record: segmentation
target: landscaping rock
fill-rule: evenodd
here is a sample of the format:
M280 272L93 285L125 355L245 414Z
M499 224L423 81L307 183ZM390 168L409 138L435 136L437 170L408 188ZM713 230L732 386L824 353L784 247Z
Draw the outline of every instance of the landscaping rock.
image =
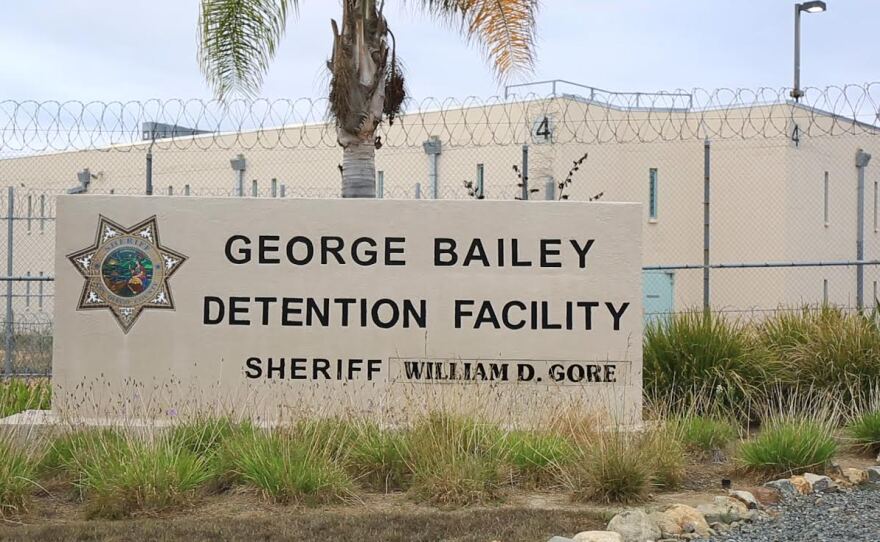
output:
M799 494L803 495L807 495L812 493L812 486L810 482L803 476L794 476L789 479L796 489Z
M806 481L809 482L813 492L827 492L836 489L836 486L829 476L819 475L808 473L802 475Z
M677 537L683 533L681 526L672 518L663 512L656 511L649 514L649 518L657 525L661 532L661 535L665 537Z
M585 531L575 535L572 540L575 542L623 542L623 538L619 533L610 531Z
M607 530L616 532L621 535L623 542L654 542L661 538L660 528L650 518L643 510L628 510L619 513L612 518L607 527Z
M771 506L780 503L780 490L772 487L753 487L748 490L755 498L761 507ZM792 490L794 491L793 485Z
M870 467L866 470L867 480L872 483L880 483L880 467L874 466L876 467Z
M861 469L855 468L844 468L842 471L842 478L847 482L852 485L856 486L860 485L864 483L868 480L868 476L867 472Z
M746 505L734 498L730 497L715 497L713 503L698 505L696 509L703 515L706 522L711 523L719 522L724 523L730 523L741 520L747 517L749 511Z
M765 487L777 490L780 494L785 495L793 496L798 494L798 490L790 479L781 479L765 483Z
M662 515L669 519L676 527L677 532L669 531L669 534L684 534L695 533L701 536L706 536L709 532L710 527L703 515L696 509L686 505L678 504L670 507L663 511ZM661 526L661 532L664 527Z
M747 491L741 490L730 490L729 493L730 496L738 500L747 506L747 508L752 510L760 508L760 504L752 493Z
M573 539L568 538L559 536L555 536L548 540L548 542L574 542Z

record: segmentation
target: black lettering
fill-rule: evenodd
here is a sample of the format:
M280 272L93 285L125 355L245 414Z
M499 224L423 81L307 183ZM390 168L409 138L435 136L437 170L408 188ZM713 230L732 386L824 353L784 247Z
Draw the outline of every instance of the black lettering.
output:
M606 302L605 304L614 321L613 322L613 328L616 332L620 330L620 320L621 318L628 308L630 304L629 302L625 302L621 305L619 309L615 308L612 302Z
M434 243L434 266L454 266L459 259L455 250L457 245L455 239L445 238L435 238ZM449 256L449 258L445 260L441 257L445 254Z
M329 372L330 363L328 359L316 358L313 363L313 379L317 380L318 376L318 372L322 374L324 379L328 380L331 378Z
M362 266L371 266L377 264L378 256L375 247L377 246L376 241L368 237L360 237L353 242L352 247L352 258L354 262ZM363 251L363 255L367 259L362 259L358 252L358 250L361 245L366 245L372 247Z
M375 325L383 329L389 329L395 326L399 319L400 313L399 308L395 302L386 298L378 300L373 306L372 311L372 319ZM381 309L383 305L391 308L391 318L384 321L381 318Z
M208 325L215 325L220 323L223 321L225 314L225 306L221 298L213 296L206 296L204 299L203 324ZM212 305L218 307L218 313L216 317L211 317L211 309Z
M518 301L511 301L506 303L502 310L502 322L506 328L514 330L522 329L526 325L526 321L524 317L517 323L512 322L510 318L510 310L513 308L517 308L523 311L527 309L526 305L522 302Z
M298 305L302 304L303 298L288 298L284 297L282 303L282 326L292 326L297 327L302 326L302 320L292 320L290 316L298 316L302 314L302 309Z
M251 357L246 360L246 365L247 369L245 372L246 377L252 379L256 379L261 377L262 373L261 360L255 357Z
M225 247L225 254L228 260L229 261L234 264L244 264L250 262L251 256L251 251L249 247L251 241L247 236L241 235L232 235L227 241ZM244 241L244 246L239 249L236 254L233 254L233 244L237 241Z
M333 255L336 260L339 264L346 264L340 253L344 244L343 238L336 236L323 236L321 239L321 264L325 266L328 262L328 255ZM332 241L333 246L330 245Z
M259 253L258 260L260 264L280 264L280 258L270 258L266 255L269 253L276 253L280 250L279 246L266 244L269 242L280 242L280 236L270 235L266 235L258 237L258 245Z
M404 246L397 247L393 245L398 244L403 244L407 241L405 237L389 237L385 239L385 266L405 266L406 262L404 258L398 259L400 260L393 259L393 255L399 254L403 255L405 251Z
M314 246L310 239L302 236L291 237L286 246L286 252L287 258L293 265L306 265L311 261L314 255ZM305 249L306 255L302 258L297 258L296 253L296 245L298 244L302 245Z
M250 325L250 320L246 319L239 319L236 315L243 314L247 314L248 310L247 306L241 307L236 305L240 303L246 303L250 302L250 298L246 297L229 297L229 325L236 326L246 326Z
M557 268L562 267L562 263L558 261L550 261L549 256L559 256L560 252L559 245L561 245L561 239L540 239L540 267L553 268ZM552 245L558 248L551 248Z
M306 360L305 358L291 358L291 379L296 380L303 380L307 379L307 375L305 374L306 368L305 366Z
M495 329L500 329L500 324L490 301L484 301L478 314L474 325L474 329L478 329L485 323L491 323Z
M473 316L473 312L463 310L463 306L473 306L475 302L472 300L455 300L455 329L461 329L461 324L462 316Z
M466 267L470 265L473 260L479 260L484 267L490 267L490 263L487 257L482 243L480 239L474 239L463 261L462 265Z
M572 239L570 242L573 247L576 251L579 257L579 266L582 270L586 268L586 261L588 253L596 240L592 239L588 240L586 244L582 246L579 244L577 240Z
M262 315L261 324L266 327L269 323L269 305L278 301L277 297L255 297L254 301L262 304Z

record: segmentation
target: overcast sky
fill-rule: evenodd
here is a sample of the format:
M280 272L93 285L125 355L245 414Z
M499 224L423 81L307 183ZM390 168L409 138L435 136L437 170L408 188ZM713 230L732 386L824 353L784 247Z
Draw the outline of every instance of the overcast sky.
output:
M512 82L559 78L612 90L641 91L727 87L790 86L792 77L793 1L785 0L543 0L539 18L538 60L535 72ZM200 98L212 95L200 75L196 61L198 0L19 0L6 3L0 22L0 99L67 100L134 100L154 98ZM410 94L413 98L489 96L503 92L477 49L465 43L454 29L443 26L413 8L417 0L390 0L387 15L406 65ZM880 81L880 0L828 0L829 12L803 16L803 85L815 86ZM303 0L300 16L292 21L260 95L270 98L318 97L325 95L327 80L324 67L331 41L329 19L342 11L335 0Z

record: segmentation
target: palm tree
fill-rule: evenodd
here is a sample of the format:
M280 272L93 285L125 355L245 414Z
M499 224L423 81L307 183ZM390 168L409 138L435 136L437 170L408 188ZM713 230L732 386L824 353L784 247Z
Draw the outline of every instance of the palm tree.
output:
M394 37L383 14L384 0L342 0L342 25L332 19L333 45L328 67L331 74L329 98L330 112L336 123L338 144L343 148L342 177L342 197L375 197L375 132L385 117L393 124L395 115L399 114L405 97L404 79L396 53ZM298 9L300 0L201 0L199 61L202 72L221 101L233 94L253 95L258 90L287 25L288 17ZM539 0L410 0L419 4L442 21L457 25L466 38L482 45L498 76L502 78L519 68L529 68L533 65L535 21Z

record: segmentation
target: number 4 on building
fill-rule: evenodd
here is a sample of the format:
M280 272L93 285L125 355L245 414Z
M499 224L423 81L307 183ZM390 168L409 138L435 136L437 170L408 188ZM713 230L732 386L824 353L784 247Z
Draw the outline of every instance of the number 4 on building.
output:
M551 116L543 115L538 117L533 124L533 141L536 143L553 143L554 122Z

